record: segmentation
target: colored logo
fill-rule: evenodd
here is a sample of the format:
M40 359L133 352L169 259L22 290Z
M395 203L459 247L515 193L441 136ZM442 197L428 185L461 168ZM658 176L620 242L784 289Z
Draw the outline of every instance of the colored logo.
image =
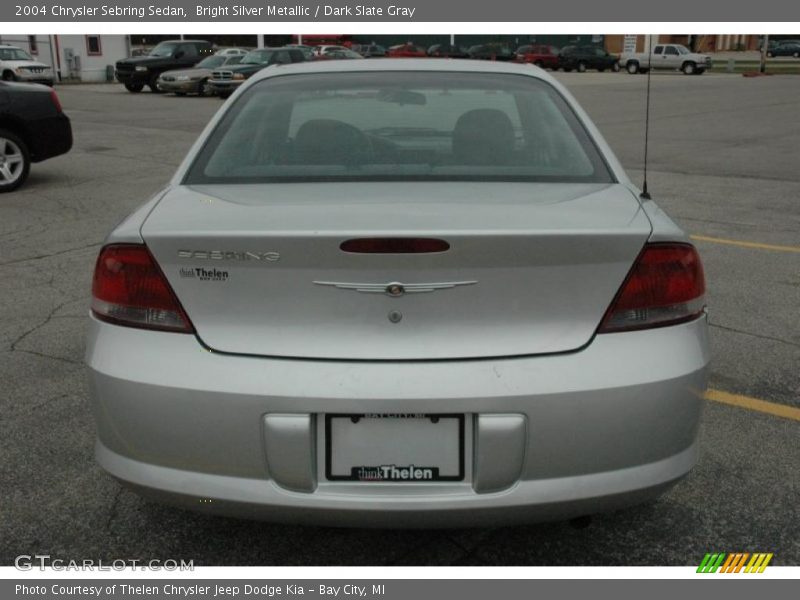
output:
M697 570L698 573L737 573L741 572L746 573L763 573L766 568L773 557L773 553L706 553Z

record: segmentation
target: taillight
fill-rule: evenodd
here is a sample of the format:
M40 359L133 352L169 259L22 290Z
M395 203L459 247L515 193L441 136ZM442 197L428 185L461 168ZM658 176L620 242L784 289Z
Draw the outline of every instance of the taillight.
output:
M668 325L690 320L701 314L705 307L705 283L702 263L696 250L692 245L675 243L653 243L645 246L603 319L598 333L604 333L647 328Z
M62 106L55 90L51 89L50 92L50 98L56 109L57 113L61 113L62 111Z
M92 292L92 311L100 319L117 324L135 327L189 333L193 332L193 327L171 288L146 246L135 244L112 244L104 247L101 251L95 267Z

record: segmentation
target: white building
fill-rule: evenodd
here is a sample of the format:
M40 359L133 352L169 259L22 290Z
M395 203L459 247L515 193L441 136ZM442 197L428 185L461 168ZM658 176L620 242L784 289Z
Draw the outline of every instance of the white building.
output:
M6 34L0 36L0 43L17 46L27 51L37 60L54 67L59 81L100 82L109 81L109 65L111 68L110 76L113 80L113 67L116 61L130 56L130 41L127 35L27 35Z

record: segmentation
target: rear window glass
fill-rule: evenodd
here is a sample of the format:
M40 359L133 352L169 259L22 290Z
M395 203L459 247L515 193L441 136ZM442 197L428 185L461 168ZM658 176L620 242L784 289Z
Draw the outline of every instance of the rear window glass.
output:
M186 184L361 180L432 180L610 182L614 179L585 130L559 93L550 84L527 76L469 73L414 72L364 72L360 73L294 74L265 79L243 93L217 126L188 171Z

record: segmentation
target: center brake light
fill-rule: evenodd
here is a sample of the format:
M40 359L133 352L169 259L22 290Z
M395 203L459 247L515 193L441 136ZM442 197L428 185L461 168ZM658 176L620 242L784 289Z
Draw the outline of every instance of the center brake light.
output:
M149 329L189 333L193 333L194 329L163 273L145 245L139 244L110 244L102 249L96 263L92 291L92 311L99 319L120 325Z
M352 253L402 254L431 253L439 253L448 251L451 245L444 240L433 238L393 238L357 238L344 241L340 246L341 251Z
M675 243L652 243L645 246L605 315L598 332L605 333L650 328L679 323L694 319L705 310L705 283L703 267L696 249L691 244Z

